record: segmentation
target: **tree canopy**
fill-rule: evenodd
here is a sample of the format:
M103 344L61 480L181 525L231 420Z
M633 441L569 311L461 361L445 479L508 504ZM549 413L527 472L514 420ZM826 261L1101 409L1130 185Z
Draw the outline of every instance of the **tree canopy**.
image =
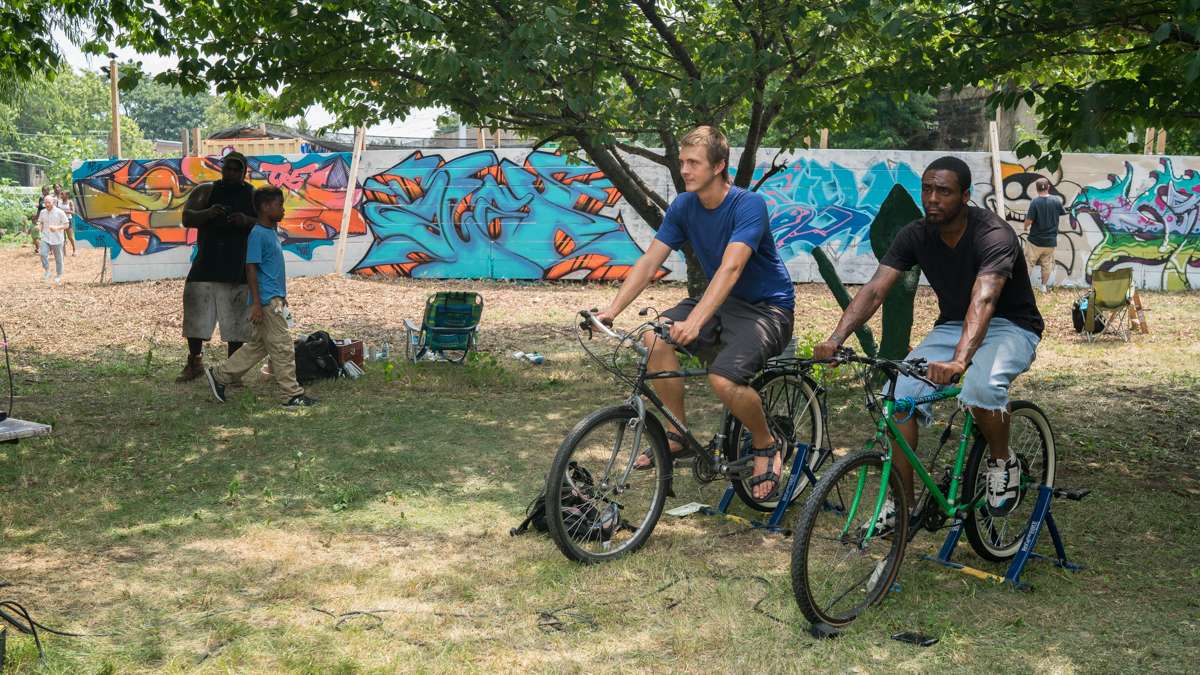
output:
M1176 138L1190 139L1200 123L1200 0L1088 0L1084 2L1060 2L1056 0L984 0L966 5L931 1L910 3L910 11L895 14L883 30L900 47L896 55L896 76L925 91L976 84L996 90L991 102L1010 108L1022 99L1034 107L1040 118L1039 137L1016 148L1020 154L1043 155L1046 163L1056 163L1062 151L1124 144L1128 132L1153 127L1174 131ZM1175 145L1186 152L1196 149Z

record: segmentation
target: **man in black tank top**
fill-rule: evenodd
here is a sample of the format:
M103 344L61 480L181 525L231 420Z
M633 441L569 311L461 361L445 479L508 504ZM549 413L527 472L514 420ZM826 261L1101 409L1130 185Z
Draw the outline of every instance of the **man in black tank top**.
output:
M204 342L211 339L214 327L218 326L231 356L252 335L244 264L247 237L256 220L252 199L254 189L245 179L248 164L245 155L232 151L224 157L221 180L196 186L189 195L183 211L183 226L197 229L195 253L184 287L183 335L188 341L189 358L176 382L187 382L203 374L202 347Z

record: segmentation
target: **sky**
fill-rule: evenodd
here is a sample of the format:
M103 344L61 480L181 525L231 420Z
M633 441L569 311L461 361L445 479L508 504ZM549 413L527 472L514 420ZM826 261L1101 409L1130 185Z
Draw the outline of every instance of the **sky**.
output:
M383 136L428 137L433 135L436 125L436 118L442 111L436 108L416 109L406 120L385 122L368 128L368 134ZM56 33L55 38L57 45L69 64L78 69L99 71L100 67L107 65L107 59L85 54L60 33ZM119 61L141 61L146 72L153 74L172 68L176 62L174 58L142 54L127 48L119 48L115 50ZM334 122L333 116L318 105L310 108L306 116L310 128L316 129ZM334 131L353 131L349 127ZM293 124L297 120L287 120Z

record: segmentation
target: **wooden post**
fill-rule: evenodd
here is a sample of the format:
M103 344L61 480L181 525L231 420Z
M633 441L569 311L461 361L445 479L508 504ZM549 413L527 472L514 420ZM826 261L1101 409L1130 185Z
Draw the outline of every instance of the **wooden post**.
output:
M495 131L495 148L499 149L501 147L502 137L502 133L503 133L501 129L497 128Z
M1166 155L1166 147L1167 133L1165 129L1159 129L1157 133L1156 146L1156 154L1161 155Z
M991 148L992 178L996 212L1002 219L1006 218L1006 209L1001 166L998 132L998 125L996 121L992 121L989 126L990 144Z
M109 74L110 78L111 126L109 149L110 158L119 158L121 149L121 143L119 122L120 118L119 113L118 68L115 53L109 53L110 59Z
M1156 132L1155 128L1151 127L1148 127L1145 132L1145 136L1143 153L1148 155L1153 153L1153 143L1155 138Z
M365 126L356 127L351 164L343 205L335 261L335 273L339 275L346 274L343 269L348 231L348 226L356 192L360 160L365 144Z
M191 128L192 138L192 150L193 156L203 156L204 154L201 138L200 128Z
M828 128L822 128L820 131L820 143L819 147L822 149L828 149L828 140L829 132Z
M181 132L181 157L187 157L192 154L189 149L189 130L185 127Z
M486 149L486 141L484 131L482 127L477 127L477 147L480 149Z

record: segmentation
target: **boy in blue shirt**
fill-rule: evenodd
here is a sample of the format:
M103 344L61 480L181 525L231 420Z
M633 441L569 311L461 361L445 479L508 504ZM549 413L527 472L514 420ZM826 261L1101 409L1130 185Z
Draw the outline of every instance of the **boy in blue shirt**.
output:
M254 337L217 368L208 367L205 372L214 396L221 402L226 401L225 388L255 367L265 358L269 359L272 374L282 393L284 407L305 407L317 404L317 400L307 396L296 379L294 347L288 330L291 313L287 305L285 262L276 227L284 216L284 195L278 187L265 187L254 191L253 202L258 219L248 236L245 260L251 307L250 319L254 326Z
M782 439L774 437L768 426L759 394L748 383L768 359L781 353L790 340L793 327L794 287L770 232L768 209L761 195L733 186L728 173L729 147L725 136L715 128L701 125L680 140L679 161L686 190L672 201L654 240L625 279L614 301L597 317L608 324L642 293L671 253L688 241L710 282L701 299L689 298L661 314L674 322L669 331L672 341L696 353L707 364L709 384L723 403L751 433L755 474L748 482L755 500L767 502L776 500L782 469ZM654 388L672 414L685 424L683 380L675 378L654 380ZM648 367L655 371L679 370L679 363L673 347L647 333L646 345L651 351ZM674 457L687 451L678 429L673 427L667 435ZM649 457L638 459L640 465L649 465Z

